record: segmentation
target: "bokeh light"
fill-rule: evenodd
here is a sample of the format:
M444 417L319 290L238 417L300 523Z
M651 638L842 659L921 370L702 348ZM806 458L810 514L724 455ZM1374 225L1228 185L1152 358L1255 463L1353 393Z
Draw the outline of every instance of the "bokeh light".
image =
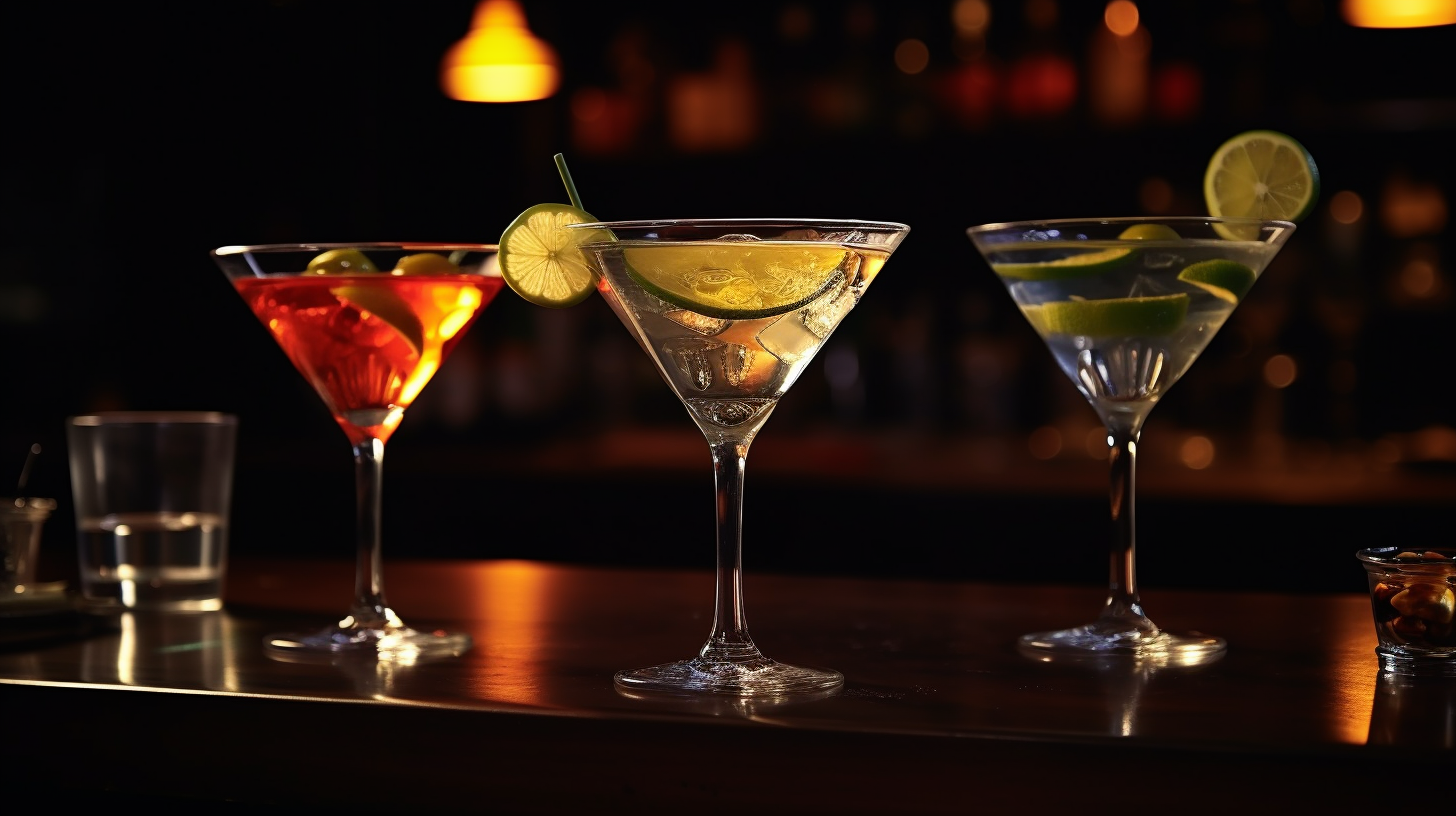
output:
M1115 35L1123 37L1128 36L1135 32L1139 25L1139 11L1136 5L1130 0L1113 0L1105 6L1103 18L1105 26Z
M1263 376L1266 383L1275 389L1283 389L1293 384L1297 378L1298 374L1296 362L1292 357L1286 354L1277 354L1268 358L1263 367Z
M929 66L930 58L929 50L925 43L918 39L911 38L901 41L896 48L894 54L894 61L897 68L903 73L913 75L921 73Z
M1028 451L1035 458L1041 460L1049 460L1054 458L1061 452L1063 445L1062 433L1052 425L1037 427L1028 437Z
M985 0L957 0L952 9L952 20L959 34L963 36L982 36L989 27L991 20L991 7Z
M1329 203L1329 211L1332 218L1339 223L1348 225L1356 223L1362 217L1364 209L1363 199L1357 194L1348 190L1342 190L1331 196Z
M1186 467L1196 470L1206 469L1212 464L1215 458L1216 450L1214 443L1206 436L1194 434L1184 439L1179 448L1178 457L1180 462Z

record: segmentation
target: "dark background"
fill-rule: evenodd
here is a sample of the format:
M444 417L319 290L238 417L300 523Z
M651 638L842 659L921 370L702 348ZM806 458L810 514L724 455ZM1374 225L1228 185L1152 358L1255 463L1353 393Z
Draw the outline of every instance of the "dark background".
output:
M1084 448L1096 418L1059 373L963 234L968 225L1023 218L1202 212L1202 169L1222 141L1248 128L1280 129L1304 142L1322 170L1323 198L1201 361L1152 415L1140 464L1140 560L1145 584L1359 590L1358 545L1450 538L1456 494L1456 420L1445 356L1453 320L1451 196L1456 186L1456 99L1449 87L1456 26L1397 31L1352 29L1333 2L1144 2L1150 77L1196 77L1190 108L1151 104L1129 121L1107 121L1093 104L1093 45L1103 4L996 2L981 45L957 37L950 2L700 4L524 2L530 27L561 55L562 87L550 100L502 105L451 101L438 88L439 59L470 25L472 1L241 0L203 3L12 3L5 6L3 233L0 262L0 493L7 493L32 443L42 446L22 492L61 500L45 535L46 568L63 576L71 553L64 417L104 409L205 409L241 415L232 553L352 556L353 484L349 446L320 403L228 286L207 252L228 243L400 240L492 241L528 205L567 200L551 157L565 152L586 207L600 218L803 216L903 221L913 230L867 297L778 410L749 457L745 561L749 570L1102 582L1105 572L1106 464ZM385 491L386 557L511 557L705 567L712 563L712 480L704 440L599 298L554 312L504 293L412 409L391 444ZM715 72L724 42L747 53L757 127L739 144L695 148L674 138L673 83ZM1023 79L1045 57L1074 72L1070 101L1028 111ZM635 127L615 142L579 116L593 92L641 108ZM929 67L913 75L895 68L895 46L912 37L929 47ZM1281 353L1295 360L1300 376L1281 389L1264 382L1264 360ZM1192 436L1214 442L1214 464L1194 471L1177 454ZM836 390L822 370L831 355L858 364L858 380ZM1340 224L1327 204L1338 191L1359 195L1364 214ZM1035 447L1037 429L1057 429L1065 442L1054 454ZM1271 554L1295 563L1272 571L1245 565Z

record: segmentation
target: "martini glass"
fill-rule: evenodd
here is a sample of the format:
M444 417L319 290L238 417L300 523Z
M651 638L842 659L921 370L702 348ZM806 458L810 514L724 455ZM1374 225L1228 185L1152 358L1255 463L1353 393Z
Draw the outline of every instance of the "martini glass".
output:
M412 661L428 655L459 654L472 645L468 634L411 629L388 605L383 589L381 523L382 464L385 445L409 407L481 312L502 289L494 245L405 243L228 246L211 253L244 301L327 406L352 446L356 467L357 503L355 597L347 615L335 625L312 631L266 636L265 647L273 655L371 654L380 659Z
M1233 218L1175 217L1060 220L992 224L969 228L968 235L1051 352L1058 365L1095 410L1106 429L1109 448L1111 525L1109 590L1102 612L1091 624L1022 636L1021 652L1132 656L1186 665L1214 660L1227 648L1224 639L1195 633L1177 635L1161 630L1143 611L1135 578L1135 457L1143 424L1154 406L1194 363L1296 227L1292 222Z
M717 515L717 556L714 615L711 632L696 656L675 662L616 673L615 682L622 691L712 693L756 698L809 694L842 687L844 677L837 671L788 665L763 656L750 637L745 616L741 551L745 462L750 445L778 403L869 286L910 229L902 224L839 220L773 219L698 219L570 224L571 229L611 231L606 238L591 235L581 248L598 274L598 290L649 357L707 439L714 472Z

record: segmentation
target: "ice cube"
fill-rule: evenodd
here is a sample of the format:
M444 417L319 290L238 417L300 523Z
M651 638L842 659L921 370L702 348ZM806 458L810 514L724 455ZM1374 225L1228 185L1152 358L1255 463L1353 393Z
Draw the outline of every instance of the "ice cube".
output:
M1165 269L1175 267L1181 267L1186 265L1182 256L1176 253L1168 252L1156 252L1148 251L1143 254L1143 262L1146 267L1152 269Z
M690 385L700 391L706 391L713 384L715 369L712 358L726 345L720 342L701 338L686 337L671 339L665 342L662 349L665 358L670 361L688 380Z
M682 326L705 336L709 336L719 333L728 325L729 321L705 316L689 310L679 309L673 309L663 313L664 317Z
M841 274L831 286L831 290L804 310L804 323L807 329L821 340L828 337L858 301L859 293L850 283L850 279Z
M821 339L806 327L798 311L780 317L769 325L760 330L755 339L767 352L786 363L794 363L808 355L812 355Z
M725 344L722 350L722 366L725 377L729 384L735 387L740 387L748 378L754 366L758 353L743 345L735 343Z

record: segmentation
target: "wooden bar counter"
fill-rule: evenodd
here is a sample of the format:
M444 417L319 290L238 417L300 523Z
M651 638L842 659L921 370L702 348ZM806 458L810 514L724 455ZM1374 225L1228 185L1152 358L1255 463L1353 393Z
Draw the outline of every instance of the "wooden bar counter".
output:
M1222 660L1193 668L1041 663L1018 654L1014 639L1023 632L1087 622L1103 600L1098 588L747 574L747 612L757 644L775 660L836 668L847 676L841 693L816 700L637 699L614 690L613 671L688 657L709 633L713 578L705 571L594 568L522 561L398 561L385 563L387 595L408 623L468 630L476 646L461 656L403 665L356 662L305 664L271 660L260 648L266 632L326 625L349 605L354 567L345 561L254 560L232 563L225 612L188 615L127 615L88 635L6 645L0 652L0 755L8 794L28 788L36 801L192 806L241 812L665 812L943 813L1079 811L1277 812L1314 807L1349 813L1424 813L1426 805L1449 803L1456 772L1456 679L1399 678L1379 673L1366 596L1143 590L1145 606L1162 627L1219 634L1231 644Z

